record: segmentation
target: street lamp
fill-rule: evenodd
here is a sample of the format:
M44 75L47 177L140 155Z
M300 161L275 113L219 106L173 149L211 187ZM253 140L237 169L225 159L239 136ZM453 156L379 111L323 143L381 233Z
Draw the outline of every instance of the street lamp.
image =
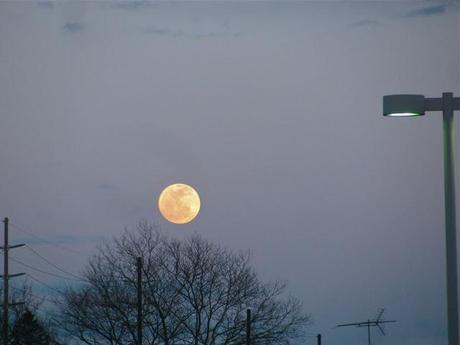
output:
M383 97L383 112L384 116L397 117L410 117L423 115L428 111L442 111L443 117L443 139L444 161L445 226L446 236L446 266L447 288L448 334L448 345L459 345L458 318L457 266L456 239L456 220L455 197L454 151L454 135L453 116L454 110L460 110L460 97L454 97L452 93L443 93L442 98L426 98L422 95L388 95Z

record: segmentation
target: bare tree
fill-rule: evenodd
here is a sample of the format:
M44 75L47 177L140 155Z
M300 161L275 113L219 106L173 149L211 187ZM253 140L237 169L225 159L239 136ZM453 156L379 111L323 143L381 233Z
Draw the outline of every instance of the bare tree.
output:
M303 328L309 324L310 318L301 311L301 303L293 297L284 297L285 284L277 282L262 283L250 265L248 254L235 252L221 246L213 244L199 236L192 236L185 240L171 239L161 234L156 227L145 222L139 222L136 232L126 232L112 242L99 249L98 254L90 259L84 274L88 282L87 286L66 290L62 308L63 326L68 332L88 345L117 345L136 344L136 257L143 257L144 295L143 316L144 344L185 345L237 345L245 343L246 308L252 309L252 344L287 344L291 340L302 335Z

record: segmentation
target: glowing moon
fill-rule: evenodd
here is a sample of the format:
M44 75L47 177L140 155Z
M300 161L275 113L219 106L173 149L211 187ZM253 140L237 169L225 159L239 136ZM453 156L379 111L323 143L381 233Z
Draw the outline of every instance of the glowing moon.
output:
M199 212L201 203L199 196L195 189L190 186L185 184L177 183L178 184L173 184L165 188L161 193L159 197L158 204L159 209L164 218L169 221L176 224L184 224L193 220Z

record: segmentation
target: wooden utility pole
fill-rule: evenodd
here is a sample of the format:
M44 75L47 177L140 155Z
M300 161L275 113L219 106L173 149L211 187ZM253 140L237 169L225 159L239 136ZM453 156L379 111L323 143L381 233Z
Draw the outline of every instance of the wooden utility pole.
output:
M321 334L318 334L317 337L317 345L321 345L321 339L322 341L321 337Z
M137 263L136 261L137 271L137 331L138 345L142 345L143 341L142 326L142 317L143 319L142 312L142 268L143 264L142 259L141 257L137 257Z
M248 308L247 310L246 327L246 345L251 345L251 309Z
M25 245L23 244L9 246L8 233L9 220L6 216L3 221L4 225L4 246L0 247L4 252L4 264L3 285L3 323L2 334L3 344L7 345L9 341L8 323L9 315L8 310L9 312L9 278L20 276L26 274L24 273L13 274L11 276L8 271L9 267L8 257L8 253L9 249L17 248ZM22 304L21 302L13 304Z

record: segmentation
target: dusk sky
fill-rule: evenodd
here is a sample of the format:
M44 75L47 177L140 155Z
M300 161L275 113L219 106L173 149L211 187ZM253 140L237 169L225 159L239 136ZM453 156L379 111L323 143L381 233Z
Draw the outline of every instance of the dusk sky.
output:
M373 345L438 345L447 344L441 113L430 113L414 120L382 117L382 95L398 93L413 93L439 98L444 91L460 95L460 3L456 1L265 1L149 2L128 0L121 2L54 2L0 1L0 216L11 218L11 243L26 242L36 251L69 272L79 274L97 246L143 219L159 224L164 233L183 239L193 233L236 250L251 250L254 266L264 280L277 279L288 282L288 291L301 299L314 320L304 344L313 344L316 333L322 333L324 345L367 344L366 331L358 328L334 328L335 324L367 320L386 307L385 317L399 321L388 326L386 338L373 330ZM163 220L156 207L157 199L164 187L175 182L189 183L199 192L202 204L199 216L187 225L175 225ZM12 257L46 271L59 273L25 247L12 252ZM66 282L11 262L11 272L27 272L51 286L61 288ZM37 295L51 293L42 285L34 283ZM34 238L19 229L38 235Z

